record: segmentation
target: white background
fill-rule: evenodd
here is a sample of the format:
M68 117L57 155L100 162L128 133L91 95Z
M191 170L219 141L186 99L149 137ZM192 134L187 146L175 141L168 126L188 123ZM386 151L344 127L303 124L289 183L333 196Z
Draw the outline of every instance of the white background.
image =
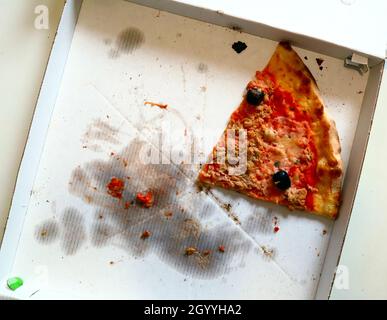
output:
M2 23L0 30L0 90L1 94L0 113L0 164L0 224L5 220L15 179L31 116L44 70L54 29L63 1L54 1L32 0L27 3L21 0L0 0L0 19ZM263 22L275 26L336 42L380 55L384 55L386 43L387 27L385 16L387 9L387 1L379 0L335 0L315 1L301 0L287 1L283 0L271 1L224 1L214 0L210 2L213 8ZM387 174L380 166L387 161L387 152L383 146L387 134L384 123L387 116L387 108L379 107L376 113L357 198L341 262L349 267L350 275L350 290L334 290L333 298L387 298L387 276L385 272L387 268L387 255L380 244L387 240L383 227L387 225L385 186L382 181L387 181ZM33 28L34 6L45 2L50 7L51 29L39 31ZM387 88L385 83L382 89L380 106L387 103ZM192 3L205 3L201 0L193 0ZM343 2L355 2L351 5L343 4Z

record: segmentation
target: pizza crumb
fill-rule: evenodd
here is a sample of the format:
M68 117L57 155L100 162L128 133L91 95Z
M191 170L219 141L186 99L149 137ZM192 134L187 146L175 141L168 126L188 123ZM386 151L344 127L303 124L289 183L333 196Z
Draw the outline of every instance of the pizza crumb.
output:
M209 250L204 250L202 253L203 256L207 256L211 254L211 251Z
M167 211L169 212L165 212L164 215L166 218L171 218L173 216L173 212L171 211Z
M229 212L231 210L232 206L230 203L226 203L228 204L223 204L222 207L223 208L227 211Z
M132 205L131 204L128 200L126 203L125 201L124 208L126 209L130 209L128 208Z
M153 206L153 193L150 191L149 191L145 194L141 193L137 193L136 197L137 201L141 203L145 208L149 208Z
M270 249L265 246L261 246L261 250L262 249L264 255L268 257L272 258L273 254L274 254L274 250L272 249Z
M303 59L308 60L308 57L306 56L303 57L305 58Z
M219 252L224 253L225 251L225 246L224 245L220 245L218 248L218 250Z
M140 238L143 240L144 240L150 237L151 233L149 232L151 231L145 230L142 234Z
M190 256L196 253L197 253L197 249L194 247L187 247L185 250L185 254L186 256Z
M108 194L115 198L121 199L122 198L122 194L124 190L124 181L118 178L114 177L112 177L110 181L106 186Z
M160 108L161 109L165 109L169 106L166 104L157 103L145 101L144 104L145 105L156 106Z
M277 226L276 225L273 229L274 233L275 233L279 232L280 228Z
M322 232L323 235L326 235L327 234L327 230L324 229Z

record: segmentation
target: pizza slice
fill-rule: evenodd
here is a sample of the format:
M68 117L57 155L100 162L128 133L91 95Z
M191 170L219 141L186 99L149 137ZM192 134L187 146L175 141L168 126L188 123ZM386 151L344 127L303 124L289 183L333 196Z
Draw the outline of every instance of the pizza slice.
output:
M340 154L341 149L335 123L328 117L315 80L301 59L288 43L280 43L263 72L257 71L255 79L248 83L243 101L232 114L222 138L214 148L209 162L202 167L198 179L203 184L217 186L236 191L253 198L269 201L286 206L290 209L305 210L334 219L338 213L342 175L342 162Z

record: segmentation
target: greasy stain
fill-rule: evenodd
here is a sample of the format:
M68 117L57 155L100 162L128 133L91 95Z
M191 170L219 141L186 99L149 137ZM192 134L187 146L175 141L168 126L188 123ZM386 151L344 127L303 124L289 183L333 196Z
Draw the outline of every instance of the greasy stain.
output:
M69 186L69 192L84 201L89 198L88 203L95 208L94 220L91 226L90 235L92 245L96 247L117 246L132 256L138 258L144 257L151 253L156 254L160 260L184 274L199 278L211 278L219 276L239 266L245 255L253 245L233 224L225 222L210 228L203 224L202 218L207 218L214 214L223 214L220 208L203 192L196 192L190 179L183 173L188 171L173 165L161 164L145 164L141 157L146 144L145 142L135 139L123 150L106 161L98 160L87 163L74 169ZM106 185L112 177L124 178L129 176L122 194L122 199L113 198L106 191ZM148 209L135 202L136 193L149 189L154 194L154 205ZM74 232L67 235L74 239L74 233L79 233L77 240L84 238L83 230L73 225ZM198 249L194 254L187 256L184 251L190 246ZM115 157L128 159L129 166L124 166L120 161L115 161ZM152 234L146 241L140 237L146 229ZM72 212L72 221L77 221L81 225L76 213ZM220 246L226 247L227 251L223 253L216 250ZM173 212L173 215L166 216L164 212ZM208 255L208 250L213 253Z
M56 221L50 220L46 220L48 221L43 222L35 228L35 237L37 241L43 244L48 244L52 243L58 239L59 233L59 229L58 224Z
M114 145L120 144L118 137L118 129L110 125L106 120L96 119L88 126L86 131L82 137L81 140L83 147L89 149L93 151L100 152L102 151L101 143L108 143Z
M58 222L54 218L44 221L35 228L35 239L42 244L51 244L59 240L62 251L67 255L73 255L78 252L78 251L87 239L84 217L79 212L77 209L69 207L63 211Z
M108 55L112 58L118 58L122 54L131 54L136 50L141 47L141 46L145 41L145 37L142 31L137 28L133 27L129 27L121 31L118 35L114 43L114 46L110 50Z
M85 223L84 218L77 209L73 208L66 208L61 218L61 222L63 227L63 233L61 241L61 246L63 250L66 255L74 255L78 251L85 241L86 239Z
M201 62L200 64L199 62L197 69L199 73L207 73L208 71L208 65L205 65L207 64Z

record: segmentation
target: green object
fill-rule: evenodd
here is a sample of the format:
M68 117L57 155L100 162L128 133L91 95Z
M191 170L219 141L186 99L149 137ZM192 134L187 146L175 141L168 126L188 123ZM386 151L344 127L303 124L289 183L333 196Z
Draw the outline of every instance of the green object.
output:
M21 278L17 277L14 277L7 280L7 284L8 288L12 290L13 291L17 290L17 289L23 285L23 280Z

